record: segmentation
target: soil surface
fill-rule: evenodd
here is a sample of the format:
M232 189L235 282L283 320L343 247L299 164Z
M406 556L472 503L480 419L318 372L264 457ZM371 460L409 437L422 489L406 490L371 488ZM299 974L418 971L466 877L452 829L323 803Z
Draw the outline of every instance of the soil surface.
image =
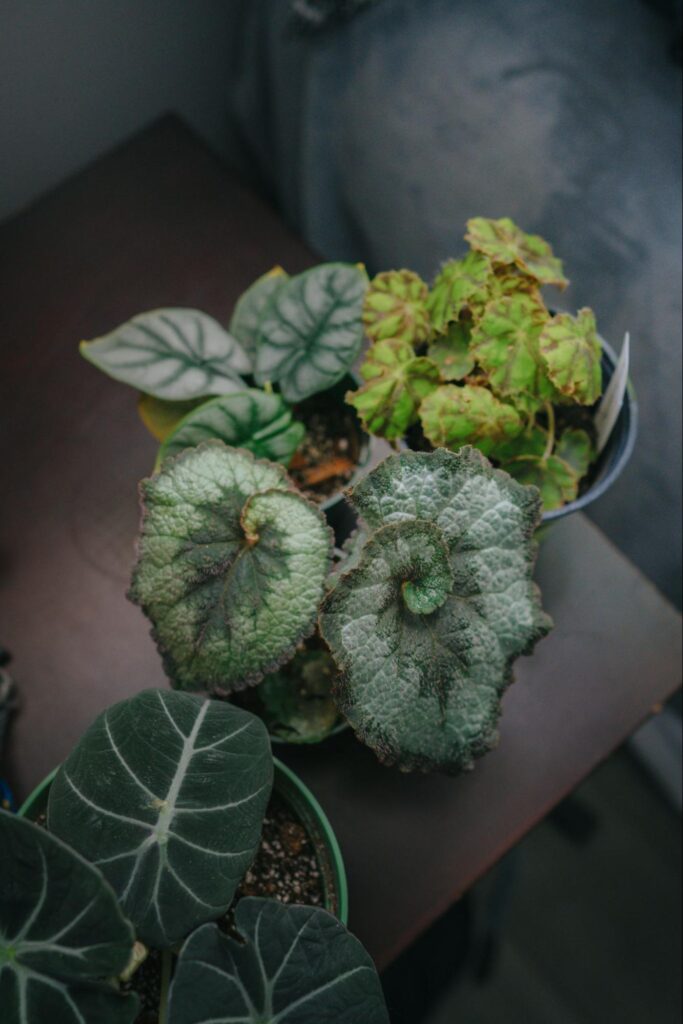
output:
M307 432L289 467L289 474L302 492L315 503L321 503L348 485L356 469L361 450L361 436L353 411L330 401L327 408L317 408L308 413L302 412Z

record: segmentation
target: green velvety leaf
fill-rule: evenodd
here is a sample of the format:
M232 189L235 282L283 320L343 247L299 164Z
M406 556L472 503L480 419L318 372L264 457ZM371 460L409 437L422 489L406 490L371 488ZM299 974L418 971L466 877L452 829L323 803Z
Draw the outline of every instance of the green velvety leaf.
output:
M497 444L520 433L523 425L517 412L512 406L499 401L487 387L468 385L442 385L424 400L420 408L420 417L424 433L433 446L456 450L465 444L472 444L485 454L489 454Z
M468 767L495 744L501 697L512 678L512 662L518 655L528 653L550 627L532 579L535 549L532 539L541 507L536 490L518 486L508 475L495 470L480 453L467 446L455 454L441 448L432 453L404 452L386 459L357 485L350 497L370 533L354 568L342 574L322 605L319 627L342 673L337 689L337 704L361 739L374 749L382 761L405 769L442 770L453 773ZM405 600L406 583L420 591L435 596L422 608ZM452 586L445 583L443 558L435 552L446 549Z
M254 683L289 659L298 643L312 632L331 553L331 535L323 514L292 489L281 465L255 460L250 453L211 440L165 461L159 473L141 484L144 512L137 560L130 595L154 624L153 633L172 684L182 689L231 691Z
M494 301L487 306L481 320L473 327L471 347L472 354L482 368L487 372L491 386L497 393L504 396L529 395L532 399L551 400L555 397L556 392L547 375L547 368L539 351L539 339L548 316L543 306L532 296L519 294Z
M439 368L427 358L415 356L411 345L398 339L388 339L374 344L368 351L360 372L366 384L355 392L347 394L346 400L355 407L365 428L369 433L392 440L403 436L409 426L417 420L417 412L421 402L439 383Z
M147 429L158 441L163 442L185 416L206 401L206 397L184 401L166 401L150 395L141 394L138 401L138 413L143 423Z
M303 424L293 420L291 409L278 394L252 390L219 397L203 404L185 416L162 445L157 460L158 466L167 458L178 454L186 448L195 447L206 440L217 439L231 446L247 449L258 457L269 459L288 465L292 456L304 437L305 429Z
M576 498L578 493L579 476L574 468L556 455L551 455L547 459L539 458L513 461L503 464L502 468L522 484L537 487L540 492L544 511L550 511L560 507Z
M449 381L458 381L466 377L474 369L475 359L470 351L471 329L466 323L454 322L448 325L446 333L436 337L429 347L427 353L428 358L438 366L442 380Z
M547 367L548 376L561 394L582 405L593 405L602 393L601 346L597 333L593 311L584 307L575 318L567 314L556 315L545 325L539 339L540 352Z
M543 285L554 284L564 288L569 283L563 272L562 262L554 256L551 246L539 236L525 233L509 218L493 219L478 217L468 221L466 239L474 250L485 254L495 265L515 265L523 272Z
M479 315L488 300L492 266L487 257L479 253L470 252L462 259L449 261L444 264L434 281L429 295L427 305L434 329L438 332L444 332L450 322L455 321L466 311Z
M431 333L430 317L426 306L428 287L418 275L408 270L381 272L370 282L363 305L363 321L366 333L373 342L390 338L397 338L414 346L427 341Z
M263 818L272 787L273 767L268 736L262 723L254 716L228 704L191 695L149 689L108 709L96 719L61 767L51 787L48 806L48 827L103 871L143 943L159 949L174 945L198 925L222 915L227 909L242 878L258 850Z
M0 809L0 1007L3 1024L82 1024L95 1021L99 1024L133 1024L138 1008L137 995L123 995L108 981L125 970L133 950L134 936L132 926L123 916L113 892L98 870L45 829Z
M289 275L281 267L276 266L256 280L238 299L229 325L230 333L240 342L252 361L255 362L262 321L274 296L289 279Z
M137 315L105 336L81 343L80 350L84 357L108 375L141 391L164 400L182 401L244 389L243 374L251 372L251 363L241 345L212 318L197 310L167 307Z
M263 710L262 717L271 734L292 742L306 743L318 742L326 737L338 723L339 716L332 694L332 686L337 674L334 661L326 650L304 650L298 652L290 662L276 673L268 676L259 684L257 691Z
M277 382L285 399L294 403L331 387L347 373L359 353L363 337L362 306L367 284L367 274L358 266L340 263L323 264L290 279L273 296L261 324L255 368L256 383Z
M242 941L223 935L216 926L207 925L190 936L181 952L170 991L169 1024L324 1024L390 1024L376 968L360 943L327 911L310 907L285 905L273 900L247 898L238 903L235 922Z
M586 431L581 429L565 429L555 447L555 454L572 468L578 475L579 479L585 476L595 455L595 451L591 439Z

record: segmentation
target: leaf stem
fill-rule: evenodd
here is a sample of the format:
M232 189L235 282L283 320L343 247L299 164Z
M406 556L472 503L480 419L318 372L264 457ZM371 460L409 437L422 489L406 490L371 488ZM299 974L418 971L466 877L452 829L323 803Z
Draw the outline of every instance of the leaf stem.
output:
M554 409L550 401L545 401L544 406L548 421L548 438L541 461L545 464L552 453L555 442L556 423Z
M171 976L173 952L169 949L162 952L161 967L160 998L158 1020L159 1024L166 1024L167 1020L168 998Z

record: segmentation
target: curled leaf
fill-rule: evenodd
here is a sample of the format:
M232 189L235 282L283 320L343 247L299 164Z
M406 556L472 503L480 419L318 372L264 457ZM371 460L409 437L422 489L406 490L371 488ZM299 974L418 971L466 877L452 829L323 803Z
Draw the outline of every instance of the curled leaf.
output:
M438 367L442 379L446 381L455 381L464 379L473 369L475 365L475 360L470 350L471 330L467 323L456 321L449 324L445 334L437 336L428 348L427 355Z
M292 456L304 437L305 429L303 424L294 420L291 409L278 394L253 389L247 391L219 397L205 403L185 416L162 445L157 461L159 465L167 458L178 454L186 448L195 447L206 440L217 439L231 446L247 449L257 456L288 465Z
M362 306L367 284L367 275L359 266L340 263L321 264L290 279L274 293L261 322L255 367L255 377L258 385L277 381L286 401L295 403L332 386L346 374L359 353L363 337Z
M496 743L501 696L511 681L514 657L529 652L550 627L532 580L534 557L533 532L539 520L540 504L536 490L518 486L508 475L494 470L481 454L467 446L455 454L441 448L432 453L403 452L389 458L368 474L350 495L370 534L352 569L343 572L323 603L319 627L341 671L336 700L360 738L375 750L382 761L405 769L442 770L453 773L467 768Z
M485 387L469 385L441 385L422 402L420 409L420 418L425 435L433 446L456 450L465 444L472 444L485 454L489 454L500 442L514 437L521 432L523 425L518 413L512 406L502 402Z
M416 421L418 408L423 399L439 385L439 368L428 358L415 356L411 345L398 339L388 339L376 343L369 349L360 371L366 384L356 391L347 394L347 401L356 408L365 428L369 433L392 440L403 436L410 425Z
M230 332L241 344L254 363L256 356L256 351L262 322L273 297L290 278L281 267L277 266L257 279L238 299L229 326Z
M241 345L212 318L197 310L180 308L165 308L139 314L105 336L81 343L80 350L84 357L108 375L143 392L164 400L183 401L245 389L242 375L251 372L251 362Z
M408 270L381 272L370 282L363 305L363 321L366 333L373 342L389 338L397 338L414 346L426 341L431 333L430 319L426 306L428 287L418 275Z
M464 312L480 314L489 298L489 280L492 274L492 266L487 257L481 253L470 252L463 259L446 261L434 281L428 299L427 306L434 329L438 332L444 332L450 323L459 319Z
M481 319L473 328L471 350L473 356L488 375L491 386L499 395L508 396L524 394L543 400L552 400L556 392L548 377L547 368L539 351L539 339L548 316L541 303L532 296L520 294L506 297L489 303Z
M152 621L153 633L172 683L181 689L234 690L252 684L289 659L298 643L312 632L331 554L331 535L323 514L292 489L281 465L255 460L251 454L212 440L165 461L158 474L142 483L143 516L137 560L130 595Z
M575 318L568 314L558 314L545 324L539 339L540 352L547 367L548 376L560 393L583 405L593 405L602 393L601 346L597 333L595 317L591 309L583 308Z
M523 272L543 285L555 284L564 289L569 283L564 274L561 260L554 256L551 246L539 236L525 233L509 218L493 219L479 217L468 220L466 237L473 249L486 255L496 265L515 265Z

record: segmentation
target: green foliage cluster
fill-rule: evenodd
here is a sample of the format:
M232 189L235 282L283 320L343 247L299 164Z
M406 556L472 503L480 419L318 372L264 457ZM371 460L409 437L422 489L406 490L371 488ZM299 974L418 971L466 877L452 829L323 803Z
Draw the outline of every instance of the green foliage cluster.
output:
M369 432L395 442L418 425L427 444L456 451L464 444L473 445L522 483L538 485L546 511L573 500L594 456L593 442L584 424L574 425L566 412L573 406L591 407L602 394L601 348L592 311L584 308L575 316L549 313L539 290L546 285L567 286L567 279L549 244L538 236L526 234L509 219L473 218L466 227L470 250L463 258L446 261L430 287L409 270L383 272L370 282L363 308L363 322L371 344L360 372L365 384L347 396Z

